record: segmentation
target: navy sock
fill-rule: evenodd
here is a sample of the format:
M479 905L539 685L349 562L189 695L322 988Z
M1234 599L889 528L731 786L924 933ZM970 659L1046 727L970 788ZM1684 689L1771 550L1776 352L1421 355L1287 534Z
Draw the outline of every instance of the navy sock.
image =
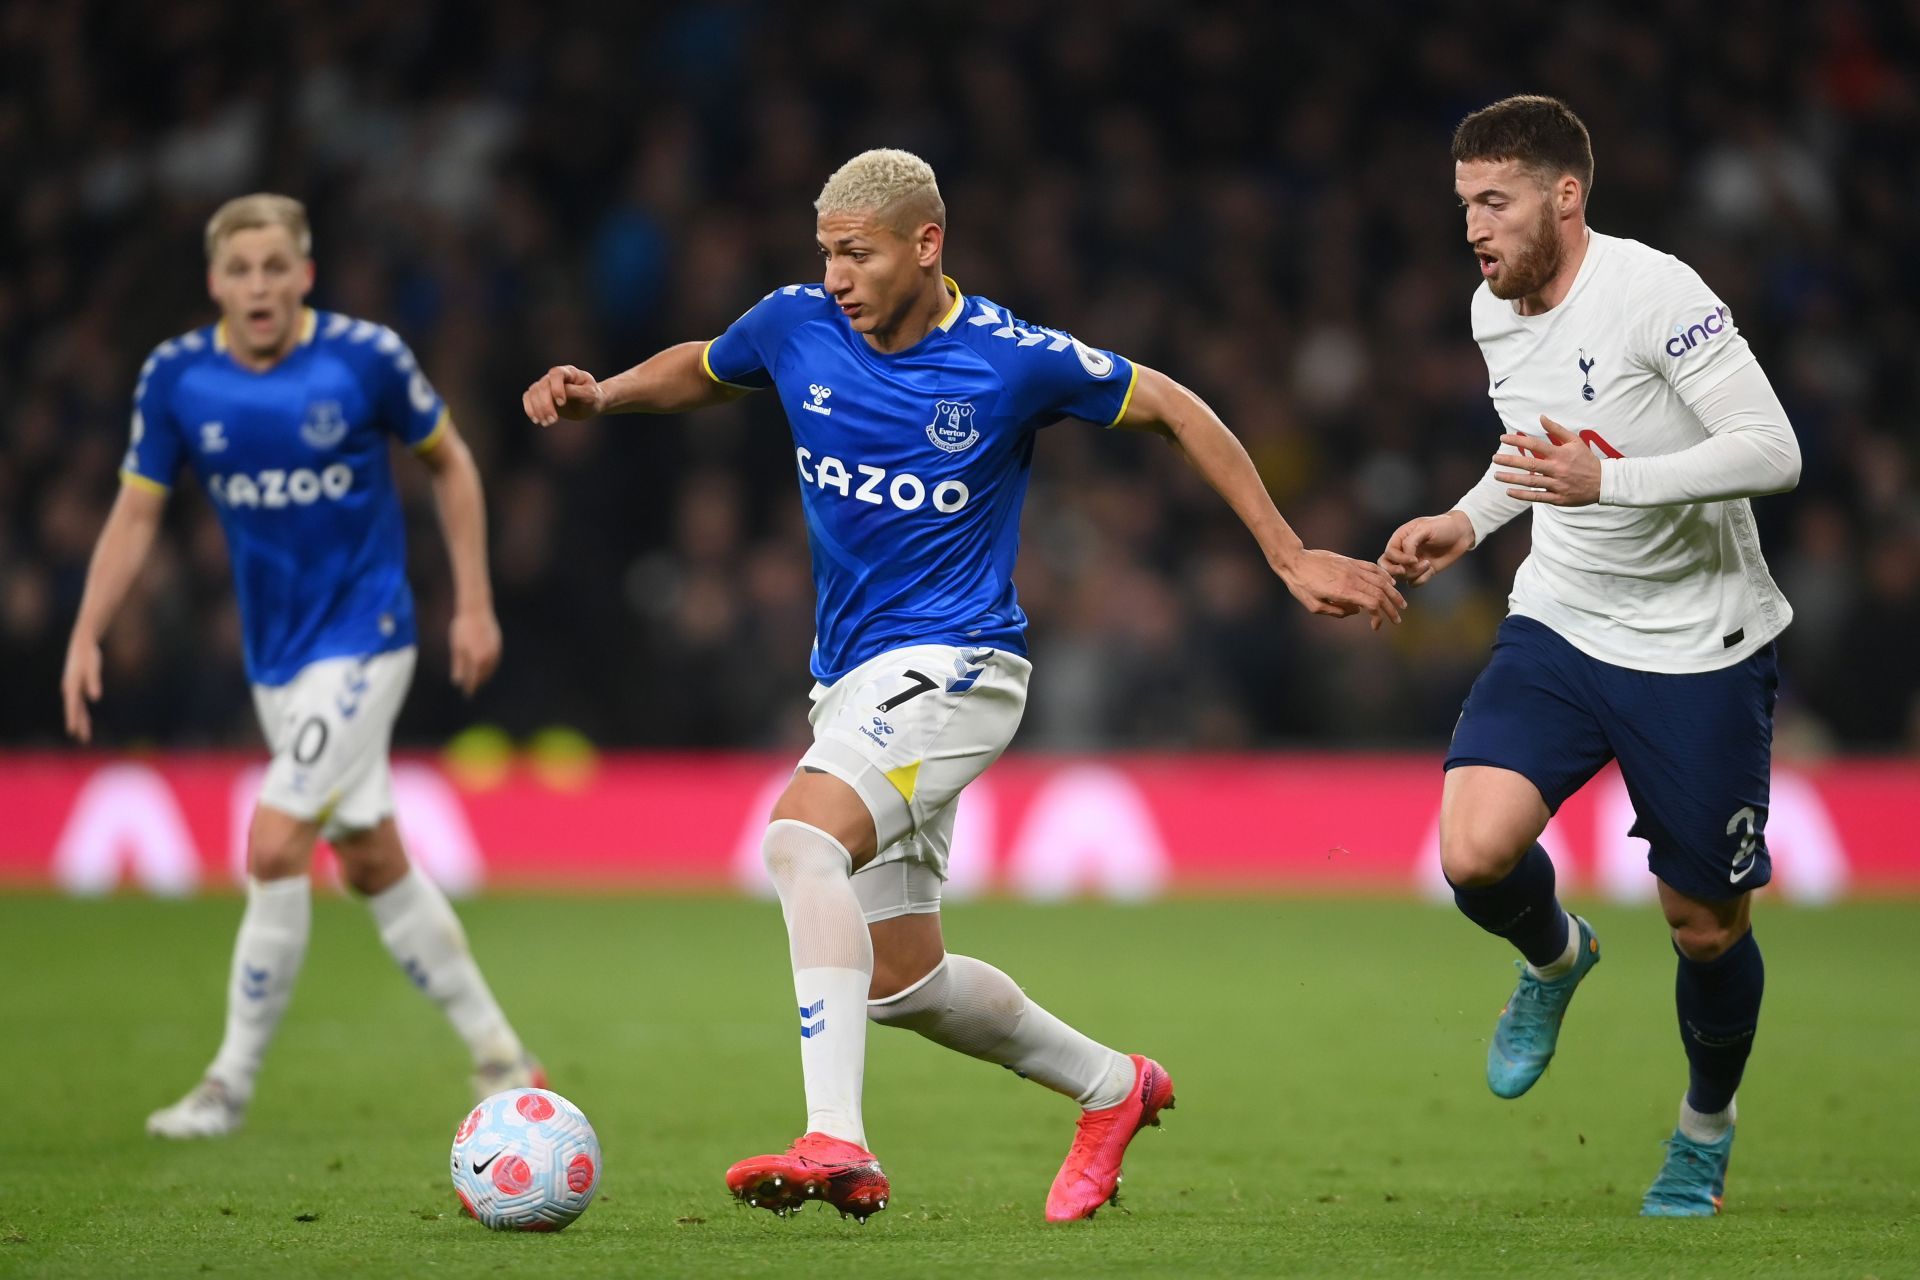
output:
M1701 962L1679 955L1676 983L1676 1002L1680 1031L1691 1071L1687 1105L1704 1115L1720 1112L1729 1105L1741 1080L1756 1030L1764 984L1764 963L1752 931L1715 960Z
M1536 841L1506 877L1490 885L1470 887L1452 885L1456 905L1464 915L1485 930L1512 942L1529 962L1539 967L1553 963L1567 951L1568 918L1555 897L1555 868L1544 850Z

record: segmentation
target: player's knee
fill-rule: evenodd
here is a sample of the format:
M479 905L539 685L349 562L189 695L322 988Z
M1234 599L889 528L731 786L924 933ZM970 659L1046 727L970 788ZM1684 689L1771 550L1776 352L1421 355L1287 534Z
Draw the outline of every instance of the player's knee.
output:
M277 880L305 874L311 862L312 837L297 827L282 828L269 824L256 823L249 835L247 860L248 872L256 880Z
M1704 916L1671 923L1672 938L1675 946L1686 959L1703 963L1717 959L1735 945L1748 929L1744 922L1723 922Z
M1450 884L1462 887L1478 887L1496 883L1510 874L1531 843L1512 848L1512 842L1489 839L1484 832L1443 827L1440 843L1440 855L1443 873Z
M408 863L402 851L384 848L366 832L357 832L334 839L335 850L339 854L343 878L355 892L368 896L380 893L396 884L408 871Z
M762 842L763 863L776 886L815 876L850 874L852 869L850 857L844 847L830 835L808 824L793 819L777 818L766 828Z
M870 983L868 999L872 1001L889 1000L925 981L944 962L944 955L929 963L921 957L887 957L876 951L874 971ZM875 1014L875 1021L887 1020Z

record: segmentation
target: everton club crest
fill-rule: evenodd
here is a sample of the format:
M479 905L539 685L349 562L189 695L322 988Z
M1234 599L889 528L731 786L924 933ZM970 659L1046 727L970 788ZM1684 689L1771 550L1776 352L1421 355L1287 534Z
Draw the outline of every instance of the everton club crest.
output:
M344 439L350 429L342 407L337 401L310 402L306 417L300 428L300 436L313 449L323 451L332 449Z
M936 403L933 421L925 427L928 438L937 448L950 453L957 453L970 447L979 439L979 433L973 422L975 410L971 403L942 400Z

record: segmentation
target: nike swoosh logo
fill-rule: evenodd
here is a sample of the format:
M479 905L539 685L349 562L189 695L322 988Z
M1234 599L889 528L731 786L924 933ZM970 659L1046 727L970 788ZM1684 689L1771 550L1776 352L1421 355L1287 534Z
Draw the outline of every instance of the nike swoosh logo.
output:
M476 1162L471 1164L472 1172L476 1175L481 1174L502 1152L496 1151L493 1155L489 1156L487 1160L483 1162Z
M1509 380L1512 375L1509 375L1498 380L1492 384L1493 389L1497 389L1503 385L1505 381Z

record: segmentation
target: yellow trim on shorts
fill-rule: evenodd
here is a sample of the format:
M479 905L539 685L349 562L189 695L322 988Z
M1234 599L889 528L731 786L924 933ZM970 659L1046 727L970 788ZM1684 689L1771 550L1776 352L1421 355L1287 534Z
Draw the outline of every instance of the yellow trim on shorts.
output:
M434 427L426 437L411 447L414 455L423 455L433 450L443 441L451 424L450 410L444 404Z
M1119 410L1111 422L1106 425L1110 428L1116 426L1121 422L1130 406L1137 385L1139 368L1137 364L1130 361L1131 374L1126 392Z
M720 385L745 391L752 391L757 389L743 384L733 383L719 377L713 370L709 362L708 353L715 340L708 341L702 349L700 362L702 369L711 380Z
M119 473L122 485L165 497L169 495L171 487L128 469L123 468Z
M917 775L922 762L915 761L910 764L886 771L884 775L906 802L911 803L917 784Z

